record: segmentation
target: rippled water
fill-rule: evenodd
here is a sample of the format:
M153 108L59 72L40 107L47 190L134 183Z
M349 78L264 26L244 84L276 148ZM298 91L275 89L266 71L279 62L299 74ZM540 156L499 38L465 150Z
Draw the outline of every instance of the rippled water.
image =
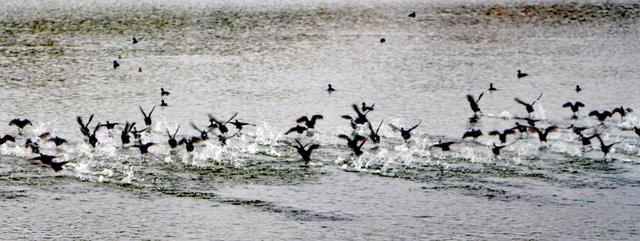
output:
M463 1L304 1L138 1L9 1L0 2L0 124L22 116L34 122L16 142L0 145L0 213L4 218L0 230L4 239L422 239L635 239L639 234L640 194L640 145L632 127L640 126L637 111L622 119L618 115L602 124L586 115L591 110L611 109L621 105L638 108L640 4L632 1L583 2L553 1L492 1L468 4ZM476 141L464 140L445 153L430 146L441 140L458 140L470 126L471 111L465 95L482 93L492 81L499 90L485 93L480 103L483 113L475 127L487 132L511 127L528 113L513 98L532 100L544 93L535 113L539 126L587 126L602 134L606 143L620 142L605 160L597 140L585 149L570 130L562 129L549 135L549 143L540 143L534 133L509 136L510 145L496 158L488 147L498 139L485 134ZM164 99L170 106L155 109L152 130L141 139L161 143L144 157L136 150L120 146L119 131L98 131L99 145L94 149L84 142L74 118L95 114L95 121L143 122L138 105L147 110L160 103L161 86L172 93ZM167 147L165 130L181 126L179 136L199 135L189 124L208 126L208 113L225 120L238 111L238 120L254 123L222 147L215 138L197 146L193 153ZM355 157L337 135L353 132L341 115L353 114L350 105L364 102L376 105L368 117L375 124L384 119L381 144L365 143L363 156ZM21 144L47 131L71 141L59 147L41 140L42 152L70 161L60 173L24 160L35 156ZM313 135L284 134L301 115L322 114ZM305 167L291 144L297 139L322 145ZM408 126L423 121L406 144L388 124ZM576 121L562 103L578 100L587 104ZM16 127L1 124L0 134L17 134ZM516 78L515 70L522 69L531 76ZM333 84L337 91L328 95L325 85ZM572 91L577 83L585 90L579 93ZM117 60L121 66L113 70L112 61ZM132 45L132 36L141 41ZM406 16L415 10L416 18Z

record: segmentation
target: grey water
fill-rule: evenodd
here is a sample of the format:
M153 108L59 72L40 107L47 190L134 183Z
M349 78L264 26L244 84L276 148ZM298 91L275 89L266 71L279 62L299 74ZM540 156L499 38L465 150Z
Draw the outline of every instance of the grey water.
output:
M600 123L586 114L592 110L608 110L620 106L639 109L640 5L634 1L414 1L410 0L364 1L265 1L111 0L33 1L9 0L0 2L0 135L15 135L18 140L0 146L0 239L135 239L182 240L331 239L335 240L450 239L636 240L640 234L640 140L632 128L640 126L638 111ZM75 118L96 115L92 125L108 121L144 125L139 106L147 111L156 105L151 128L141 139L157 143L146 156L120 143L121 125L112 130L98 130L99 145L92 149L83 139ZM165 130L180 127L179 137L199 136L189 123L205 128L209 123L207 113L224 120L236 113L239 121L253 123L222 147L212 131L210 140L197 145L193 153L167 147ZM376 104L367 117L375 126L382 120L380 144L365 143L363 156L354 156L337 135L354 132L340 115L353 114L351 104ZM511 135L501 156L493 156L489 147L498 140L488 132L512 127L528 114L513 98L531 101L543 93L534 113L538 126L561 126L542 144L533 133ZM42 152L69 162L60 173L26 160L36 156L22 145L27 138L40 141ZM601 134L605 143L619 142L605 159L597 141L585 148L568 128L571 123ZM312 134L284 134L301 115L323 114ZM321 145L306 167L291 144L297 140ZM478 124L469 124L472 113L465 96L483 94ZM392 126L410 127L421 121L411 140L405 143ZM570 110L560 107L567 101L582 101L586 106L573 121ZM47 132L70 140L60 148L36 136ZM21 136L8 122L17 117L33 120ZM471 126L486 133L476 141L459 139ZM431 146L441 140L461 141L447 153ZM324 90L330 83L338 90L330 94ZM530 75L517 79L518 68ZM172 93L161 98L160 87ZM486 91L492 82L499 91ZM355 132L369 134L364 125ZM116 70L111 64L115 59L121 64ZM159 107L162 98L170 105ZM576 94L575 85L584 89Z

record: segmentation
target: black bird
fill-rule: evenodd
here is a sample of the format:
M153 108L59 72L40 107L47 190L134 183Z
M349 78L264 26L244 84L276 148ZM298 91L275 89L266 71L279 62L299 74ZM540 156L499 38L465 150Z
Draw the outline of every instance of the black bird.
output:
M527 103L518 98L514 98L515 101L525 106L526 110L527 111L529 115L533 112L534 112L534 108L533 107L541 98L543 94L542 92L541 92L538 98L532 102L531 103Z
M140 153L144 155L144 154L149 153L149 149L150 147L155 145L155 143L151 142L145 143L143 144L140 139L137 144L136 144L131 147L135 147L139 149Z
M408 17L415 18L416 17L416 13L414 12L413 12L409 14Z
M315 125L317 120L323 119L323 116L318 114L311 116L311 118L306 117L308 116L303 116L297 119L296 121L297 123L301 123L304 122L308 129L314 129Z
M517 70L517 78L521 78L529 76L528 75L528 74L521 71L522 70Z
M33 142L31 139L27 139L25 143L25 148L29 148L33 151L31 152L34 153L39 154L39 144L37 142Z
M22 134L22 130L28 125L28 126L32 126L32 124L30 120L26 119L14 119L9 122L9 126L15 126L19 128L19 132L20 136Z
M362 102L362 106L361 108L363 112L367 112L375 110L374 109L375 103L370 106L367 106L365 102Z
M114 60L113 63L113 69L118 69L116 68L120 67L120 64L118 64L118 61Z
M578 93L582 91L581 87L578 85L577 84L575 89L576 93Z
M385 43L386 41L386 39L385 38L381 38L380 41L380 43Z
M630 108L626 108L622 106L615 108L611 111L612 116L617 113L621 116L621 119L625 119L623 118L629 113L633 111L634 110Z
M347 145L350 149L354 149L358 147L358 142L361 141L365 140L366 138L357 134L353 136L353 138L343 134L339 135L338 136L338 137L347 141Z
M581 107L585 107L585 105L581 102L578 101L574 103L570 102L568 102L562 105L562 107L566 108L570 108L573 113L572 118L573 119L577 119L577 113Z
M4 135L1 139L0 137L0 145L2 145L9 141L16 143L15 142L15 138L12 136L8 135Z
M40 154L40 156L33 158L29 159L32 160L38 160L42 163L49 166L56 172L63 170L62 166L68 163L69 163L69 161L57 162L53 162L54 159L58 157L54 156L51 156L42 154Z
M566 129L570 129L577 135L581 135L583 130L589 129L585 127L577 127L572 124Z
M230 124L234 125L237 130L240 131L242 130L244 126L251 125L253 124L242 122L241 122L236 119L234 122L230 122Z
M480 107L479 109L478 103L482 97L484 93L483 91L476 100L472 95L467 95L467 99L469 103L472 110L473 112L474 110L474 115L478 113L476 112L481 112Z
M90 131L88 127L90 124L94 116L93 113L89 118L87 122L88 123L84 123L81 116L77 116L77 121L80 126L81 133L86 136L88 136L90 135Z
M106 124L103 124L99 127L105 127L110 130L116 128L114 127L120 124L118 123L111 123L110 121L106 121Z
M201 138L197 137L192 137L190 138L182 138L178 144L180 145L185 144L185 147L187 152L191 152L193 151L195 147L194 144L200 143L204 141Z
M226 124L230 123L238 114L237 111L234 115L225 122L221 122L216 119L212 114L208 114L209 119L210 117L210 122L215 122L216 125L219 131L223 134L227 133L229 131L227 127L226 128Z
M152 122L151 116L153 112L154 111L156 106L154 105L152 109L149 113L148 115L145 113L141 106L139 106L139 108L144 117L144 121L146 125L147 126L151 126Z
M53 143L57 146L63 145L61 144L67 143L67 140L64 139L57 136L55 136L55 137L47 139L47 141L51 142L55 142Z
M160 106L163 107L167 107L168 105L162 98Z
M226 146L227 143L226 142L227 140L232 138L238 135L238 133L235 133L235 134L231 136L220 135L216 136L218 137L218 141L220 142L221 146Z
M299 125L294 126L296 127L290 128L286 133L285 131L285 135L287 135L292 132L297 132L298 134L302 134L303 132L307 130L307 128Z
M578 133L579 140L580 140L583 146L587 146L592 144L591 139L592 139L598 136L599 135L595 134L589 137L585 136L581 133Z
M534 132L538 134L538 137L541 142L547 142L547 135L552 132L558 129L558 127L556 126L550 126L545 129L546 128L540 128L532 126L530 126L529 129L532 132Z
M401 132L401 135L402 137L405 141L410 139L411 135L411 133L410 132L416 128L421 124L421 122L420 120L417 124L410 128L406 129L403 127L399 128L394 126L390 124L390 125L393 129Z
M171 93L165 90L163 89L165 88L161 88L161 96L169 96L170 94Z
M310 156L313 150L317 149L321 146L317 144L311 144L311 143L304 145L301 144L299 140L296 139L297 146L294 146L299 154L300 154L302 158L305 162L305 166L306 164L307 166L310 161ZM310 146L306 149L304 149L308 146Z
M514 130L512 128L510 129L506 129L501 132L500 132L497 130L496 130L489 132L489 135L498 135L499 139L502 144L506 143L508 135L511 134L515 134Z
M336 91L332 86L331 84L328 84L327 92L332 93L330 92Z
M493 83L490 83L489 89L487 89L491 92L499 90L495 88L494 89Z
M528 126L522 125L518 122L515 122L515 124L516 126L511 129L517 130L521 133L526 133L528 130ZM536 126L534 125L529 125L532 126Z
M135 122L130 124L128 121L125 124L125 126L121 133L121 137L122 145L129 144L130 142L130 138L129 134L132 130L134 127L136 123Z
M138 41L134 36L132 39L133 44L137 44L138 42Z
M178 142L175 138L180 128L180 126L178 126L173 135L172 135L167 128L166 132L169 138L168 143L172 149L178 146Z
M101 125L99 121L95 128L93 132L89 135L87 135L88 139L90 145L95 148L97 143L99 143L97 138L96 136L96 132L100 129Z
M467 131L463 134L462 139L464 139L468 137L472 137L473 139L477 139L478 137L483 135L482 131L478 129L472 129Z
M501 148L502 149L508 146L513 144L513 143L506 145L497 146L494 142L493 145L489 147L495 156L499 156L501 152Z
M194 123L190 123L191 127L198 131L200 134L200 138L203 140L207 140L208 138L208 130L202 130L197 127Z
M369 138L371 139L373 143L378 144L380 141L380 137L378 134L379 131L383 123L383 119L379 124L377 128L377 129L374 130L372 125L371 122L368 122L368 125L370 132Z
M612 113L608 111L604 110L606 111L601 112L594 110L595 111L591 111L588 115L590 116L595 117L602 123L600 124L604 124L604 122L608 117L612 117Z
M600 143L601 150L604 154L605 159L611 149L614 145L619 144L619 142L615 142L607 145L605 144L600 136L601 135L597 135L597 137Z
M432 147L435 147L443 149L441 150L444 151L449 151L451 150L450 146L454 144L456 144L459 142L442 142L440 139L439 142L436 144L432 145Z
M369 121L368 120L366 117L366 116L369 112L370 111L362 112L361 112L357 105L353 104L352 107L355 112L356 112L357 116L356 118L352 118L351 116L347 115L343 115L342 118L347 119L351 119L357 124L364 124Z

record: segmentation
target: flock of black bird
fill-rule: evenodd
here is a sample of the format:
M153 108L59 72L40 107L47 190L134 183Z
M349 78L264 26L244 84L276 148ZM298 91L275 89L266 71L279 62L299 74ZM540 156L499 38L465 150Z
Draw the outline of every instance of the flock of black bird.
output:
M209 139L209 134L217 132L217 138L221 146L226 145L228 139L238 136L244 127L252 124L239 121L236 113L226 120L217 118L209 114L209 125L205 128L199 128L195 123L190 123L191 127L198 132L199 136L187 136L177 139L180 125L173 131L166 129L168 147L172 149L184 145L187 152L193 152L196 145ZM377 144L381 142L379 131L384 121L380 121L376 126L368 119L367 115L374 110L375 103L369 106L363 102L360 107L351 105L355 115L342 115L341 118L349 121L349 126L354 130L350 135L342 134L336 136L346 142L346 147L350 149L358 157L364 153L363 147L367 141ZM536 134L540 142L544 143L548 142L547 135L561 128L554 125L544 127L536 126L536 122L541 121L533 118L531 114L535 111L534 107L543 96L541 92L536 99L529 102L517 98L513 99L524 107L529 117L519 119L526 121L526 125L515 122L514 127L502 130L494 130L489 132L489 136L497 136L500 146L495 143L488 146L495 156L499 156L502 149L517 142L507 143L508 135L514 135L518 132ZM159 144L152 142L142 143L142 133L151 132L152 118L156 105L147 111L139 106L140 111L143 116L145 128L137 129L136 122L125 122L120 134L121 143L123 148L137 148L142 155L149 153L151 147ZM50 166L54 171L60 171L69 161L54 162L58 156L47 155L40 152L40 141L51 142L57 146L64 145L68 141L58 136L51 137L51 133L47 132L38 136L39 140L26 139L24 146L40 156L28 159ZM86 123L81 116L76 117L81 133L89 145L94 148L101 142L95 134L103 128L111 130L122 124L107 120L104 124L100 122L91 127L94 115L90 115ZM605 159L611 148L619 142L606 144L595 127L579 127L572 125L564 128L572 131L584 146L590 146L592 139L597 138L600 144L600 150L604 153ZM296 125L285 132L285 136L292 133L312 135L318 121L323 119L323 115L317 114L310 116L303 116L295 120ZM471 128L465 132L459 140L434 143L430 148L439 148L443 151L450 151L452 145L459 143L468 138L476 139L484 134L480 129ZM320 148L320 144L308 143L303 145L299 139L295 137L295 141L292 145L300 155L306 166L310 162L312 152ZM604 125L607 118L611 118L617 113L623 118L633 109L621 106L612 110L592 111L588 115L597 119ZM466 96L473 114L469 121L472 126L477 123L482 114L479 103L484 95L484 91L476 98L472 95ZM399 127L389 124L392 130L397 131L405 142L410 140L412 131L420 126L421 121L409 127ZM562 108L569 108L572 112L572 119L578 119L578 111L586 106L582 103L577 101L564 103ZM24 128L33 124L29 119L12 119L8 125L18 127L18 135L22 135ZM10 142L16 142L16 137L9 135L4 135L0 140L0 145ZM169 106L163 99L171 93L161 87L161 107ZM517 70L517 79L528 77L527 73ZM330 84L326 90L330 94L337 90ZM113 70L120 67L119 61L113 60ZM498 90L491 82L488 91L493 92ZM366 135L357 134L361 128L368 130ZM233 126L237 132L231 135L228 125ZM582 92L582 88L577 84L575 88L576 93ZM640 136L640 128L634 128L635 133ZM416 18L416 12L407 15L412 18ZM139 40L133 37L133 44L137 44ZM383 37L379 42L383 43L387 41ZM142 68L137 69L141 72Z

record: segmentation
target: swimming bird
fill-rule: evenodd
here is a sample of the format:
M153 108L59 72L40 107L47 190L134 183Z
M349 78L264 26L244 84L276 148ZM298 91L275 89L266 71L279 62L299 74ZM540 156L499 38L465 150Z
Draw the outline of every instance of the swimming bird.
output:
M370 106L367 106L365 102L362 102L362 104L361 108L363 112L367 112L375 110L374 109L375 103Z
M1 138L0 139L0 145L2 145L9 141L15 143L15 138L13 136L9 135L5 135Z
M120 124L118 123L111 123L111 122L107 120L106 123L107 124L103 124L99 127L105 127L110 130L114 129L115 127L116 126Z
M462 139L464 139L468 137L472 137L473 139L477 139L478 137L483 135L482 131L478 129L470 129L463 134Z
M142 69L143 68L139 67L138 72L142 72Z
M34 153L39 154L39 144L37 142L33 142L30 138L25 141L25 148L30 148L33 154Z
M523 78L528 76L528 74L521 71L522 70L517 70L517 78Z
M442 148L440 149L443 151L449 151L451 150L450 146L454 144L455 144L459 143L454 141L448 142L442 142L442 140L439 140L438 143L435 144L430 147Z
M605 158L606 158L608 154L611 150L611 149L614 145L619 144L619 142L615 142L607 145L608 144L604 144L604 142L600 136L601 135L597 135L597 137L600 143L601 150L603 153Z
M156 144L152 142L145 143L143 144L140 139L137 144L133 145L132 147L138 148L139 150L142 155L149 153L149 148L152 146L156 145Z
M120 65L115 59L113 62L113 69L115 69L119 67Z
M80 126L81 133L86 136L88 136L90 135L90 131L88 127L90 124L94 116L93 113L89 118L87 122L88 123L84 123L81 116L77 116L77 121Z
M139 108L144 117L144 121L146 125L147 126L151 126L152 122L151 116L156 107L155 104L151 110L148 115L145 112L140 105Z
M480 107L479 109L478 103L482 97L484 93L483 91L476 100L472 95L467 95L467 99L474 114L475 115L478 113L476 112L481 112Z
M229 131L227 127L225 125L229 123L239 114L236 112L227 121L223 122L218 121L212 114L208 114L209 119L210 117L210 122L214 122L216 125L219 131L223 134L227 133Z
M489 135L495 136L493 135L498 135L499 139L502 144L506 143L508 135L511 134L515 134L515 133L511 127L510 129L506 129L501 132L497 130L496 130L489 132Z
M595 117L602 123L600 124L604 124L604 122L608 117L612 117L612 113L608 111L605 110L605 111L600 112L596 110L592 110L588 115L594 117Z
M488 90L491 92L496 91L499 89L494 88L493 82L492 84L491 82Z
M204 141L201 138L197 137L191 137L189 138L182 138L178 144L181 145L183 145L184 143L187 152L192 152L195 148L194 144L200 143Z
M163 100L165 99L161 99L161 103L160 106L162 107L166 107L169 105Z
M200 138L203 140L208 140L208 130L202 130L198 128L195 124L191 122L190 124L192 128L193 128L200 133Z
M161 88L161 96L169 96L170 94L171 93L167 91L163 88Z
M532 132L534 132L538 134L538 137L541 142L547 142L547 135L552 132L556 131L559 128L556 126L550 126L546 128L540 128L532 126L530 126L529 129Z
M58 157L54 156L52 156L41 154L40 154L40 156L34 158L28 159L31 160L38 160L42 163L49 166L56 172L63 170L63 168L62 168L65 164L69 163L69 161L57 162L53 162L54 159Z
M305 162L305 166L307 166L310 161L310 156L313 150L320 148L320 145L316 144L309 143L305 145L302 145L299 140L296 139L297 146L293 146L297 151ZM308 148L306 147L309 146Z
M230 122L230 124L231 124L239 131L241 131L242 130L244 126L250 125L254 125L253 124L242 122L241 122L236 119L234 122Z
M518 98L514 98L515 101L525 106L526 110L527 111L529 115L533 112L534 112L534 108L533 107L541 98L543 94L542 92L541 92L538 98L533 101L534 102L528 103L527 103Z
M47 139L48 142L55 142L53 143L57 146L63 145L61 144L67 143L67 140L64 139L58 136L55 136L55 137Z
M415 18L416 16L416 12L413 12L409 14L408 17Z
M385 38L381 38L380 41L380 43L385 43L386 41L386 39Z
M295 125L297 126L290 128L286 133L285 131L285 135L287 135L292 132L297 132L298 134L302 134L303 132L307 130L307 128L299 125Z
M303 116L297 119L296 122L299 123L304 123L308 129L314 129L315 125L317 120L319 120L323 119L323 116L318 114L311 116L311 118L306 117L308 116Z
M26 119L14 119L9 122L9 126L14 126L18 127L18 134L21 135L22 135L22 130L27 126L32 126L32 124L30 120Z
M132 40L133 44L137 44L138 42L138 41L135 36L134 38L133 36Z
M626 107L621 106L616 108L615 108L611 111L611 115L618 113L620 116L622 120L623 120L625 116L629 113L633 112L633 109Z
M332 86L332 84L328 84L327 92L329 93L333 93L331 92L336 91Z
M581 87L578 85L576 85L575 89L576 93L578 93L582 91Z
M402 137L405 141L410 139L411 135L411 131L415 129L420 125L422 121L419 121L417 124L410 128L406 129L403 127L399 128L391 124L389 124L392 128L393 129L397 131L400 131Z
M585 105L581 102L577 101L573 103L572 102L568 102L562 105L563 108L570 108L573 113L572 118L573 119L577 119L577 113L581 107L585 107Z
M171 148L174 148L178 146L178 142L175 138L180 128L180 126L179 124L175 131L173 135L169 132L169 129L166 130L168 137L169 138L168 143Z
M376 130L374 130L372 125L371 122L368 122L368 126L370 131L369 137L372 141L373 143L378 144L380 141L380 137L378 133L383 123L383 119L379 124Z

